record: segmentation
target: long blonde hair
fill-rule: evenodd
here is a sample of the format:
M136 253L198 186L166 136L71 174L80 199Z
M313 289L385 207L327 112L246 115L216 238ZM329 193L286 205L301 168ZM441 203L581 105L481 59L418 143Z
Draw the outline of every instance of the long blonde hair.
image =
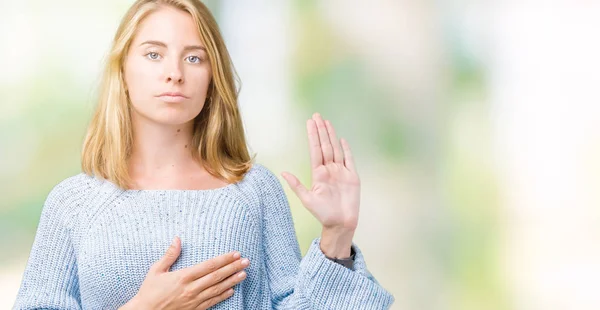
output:
M209 173L230 183L240 181L251 166L256 154L251 158L248 152L243 125L237 102L239 90L236 85L239 81L215 19L205 5L198 0L138 0L129 9L123 18L115 35L107 59L99 88L97 105L92 119L89 125L82 150L82 170L89 175L94 175L108 180L125 189L131 184L128 167L128 162L133 144L133 136L129 100L123 76L123 63L134 36L141 22L144 18L164 5L172 6L189 13L197 24L201 40L205 46L213 74L207 93L207 100L202 110L194 121L194 129L190 151L195 160L199 161Z

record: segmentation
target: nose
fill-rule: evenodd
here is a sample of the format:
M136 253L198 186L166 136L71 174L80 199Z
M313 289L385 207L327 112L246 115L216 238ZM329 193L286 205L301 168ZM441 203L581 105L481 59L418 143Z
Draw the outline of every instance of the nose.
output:
M167 68L166 80L167 84L172 82L178 84L182 84L184 81L183 77L183 73L178 63L173 64Z
M171 82L173 81L178 84L182 84L183 82L183 77L181 73L179 72L172 71L168 76L167 78L167 82Z

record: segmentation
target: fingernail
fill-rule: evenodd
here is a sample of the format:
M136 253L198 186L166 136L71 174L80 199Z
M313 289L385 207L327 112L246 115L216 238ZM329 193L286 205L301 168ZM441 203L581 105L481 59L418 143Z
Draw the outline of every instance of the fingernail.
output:
M237 259L238 258L240 257L240 253L236 251L233 255L233 257Z
M243 264L241 265L248 265L249 264L249 260L247 259L243 259L241 263Z
M171 244L174 245L176 244L177 237L173 237L175 238L173 239Z

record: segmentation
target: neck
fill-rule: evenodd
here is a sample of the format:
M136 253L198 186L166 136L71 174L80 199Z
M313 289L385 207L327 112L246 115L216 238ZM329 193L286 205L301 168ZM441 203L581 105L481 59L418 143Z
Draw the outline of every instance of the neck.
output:
M193 159L191 151L191 145L193 130L193 121L180 125L171 125L159 124L146 119L138 115L132 115L133 135L133 146L129 162L130 175L135 178L168 178L173 176L180 175L185 172L198 167L198 163Z

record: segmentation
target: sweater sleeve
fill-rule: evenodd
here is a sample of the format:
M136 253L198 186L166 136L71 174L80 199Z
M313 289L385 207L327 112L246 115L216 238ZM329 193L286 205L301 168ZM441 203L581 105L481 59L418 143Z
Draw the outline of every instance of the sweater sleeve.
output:
M36 233L13 309L81 309L77 271L77 263L69 226L73 219L73 209L77 204L73 201L76 197L77 188L73 187L72 180L67 179L54 187L45 200Z
M281 184L276 176L265 167L262 174L261 193L263 224L263 243L266 259L265 263L273 309L388 309L395 300L392 294L383 288L368 270L362 252L353 241L352 248L355 252L354 271L328 259L320 249L320 237L313 239L306 255L302 258L288 201Z

